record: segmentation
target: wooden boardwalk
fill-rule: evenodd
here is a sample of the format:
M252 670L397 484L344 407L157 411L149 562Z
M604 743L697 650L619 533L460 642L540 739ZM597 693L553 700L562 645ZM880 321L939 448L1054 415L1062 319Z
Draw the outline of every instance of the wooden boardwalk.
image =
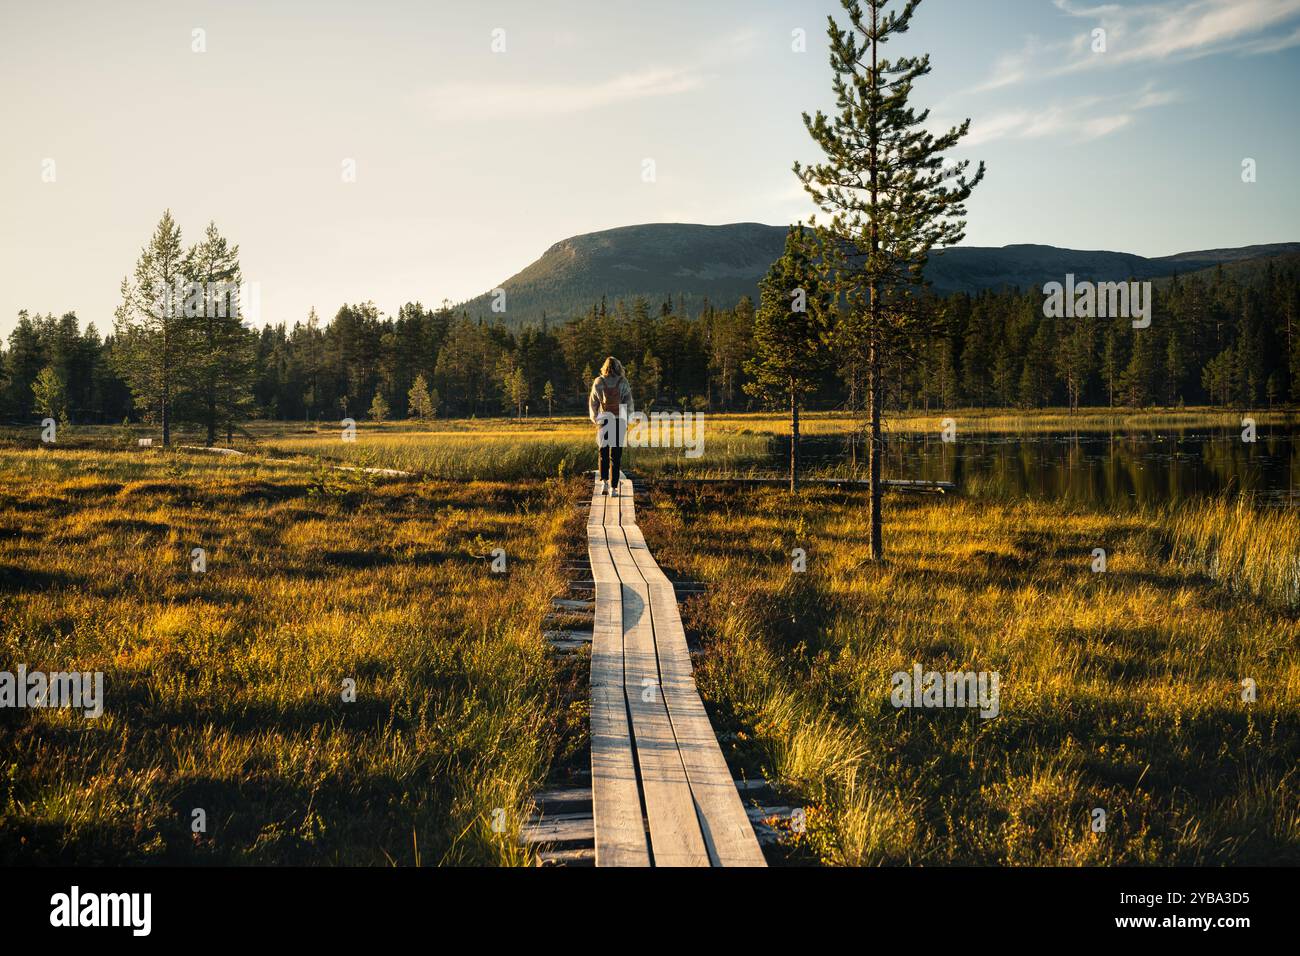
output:
M596 866L765 866L763 855L696 688L673 586L654 560L635 521L631 480L621 479L619 497L592 495L587 529L590 563L595 584L595 610L591 663L591 709L592 800Z

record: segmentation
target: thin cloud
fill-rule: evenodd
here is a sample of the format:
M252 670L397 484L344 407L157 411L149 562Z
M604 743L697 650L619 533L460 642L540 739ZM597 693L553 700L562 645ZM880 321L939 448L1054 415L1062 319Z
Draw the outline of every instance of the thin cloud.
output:
M970 132L962 142L962 147L966 148L1005 139L1028 140L1056 137L1069 142L1080 143L1102 138L1130 126L1134 121L1133 112L1176 101L1176 93L1156 91L1148 87L1139 91L1107 97L1094 96L1080 97L1037 110L1007 111L972 120Z
M433 111L438 119L449 121L472 120L492 120L582 113L632 101L682 94L699 88L713 77L689 68L664 68L621 74L595 84L516 84L449 83L436 88L432 93Z
M1103 54L1093 54L1090 47L1055 72L1069 72L1107 64L1196 58L1225 52L1254 53L1272 52L1300 42L1296 33L1281 39L1260 36L1300 18L1300 0L1193 0L1181 3L1148 4L1129 7L1113 4L1086 7L1076 5L1069 0L1055 0L1056 7L1072 18L1091 20L1106 31L1107 51Z
M1022 50L996 59L988 79L970 91L979 92L1100 67L1121 64L1187 60L1216 54L1263 55L1300 45L1300 26L1273 36L1300 18L1300 0L1185 0L1128 6L1117 3L1085 5L1068 0L1054 0L1054 5L1070 19L1092 21L1088 29L1058 41L1046 42L1035 36L1028 37ZM1105 29L1106 52L1093 52L1092 29Z
M475 83L453 82L439 86L431 92L434 116L443 121L514 119L578 114L635 101L684 94L700 88L718 76L698 66L680 65L622 73L596 83ZM722 36L717 44L688 58L715 68L722 64L751 58L760 49L761 33L753 27L742 27Z
M1300 26L1290 34L1269 38L1265 38L1242 45L1241 52L1245 54L1269 54L1300 45Z
M972 93L986 92L1018 83L1025 79L1026 74L1032 63L1045 52L1043 44L1033 35L1026 39L1023 49L1017 52L1003 55L995 62L990 78L983 83L971 89Z

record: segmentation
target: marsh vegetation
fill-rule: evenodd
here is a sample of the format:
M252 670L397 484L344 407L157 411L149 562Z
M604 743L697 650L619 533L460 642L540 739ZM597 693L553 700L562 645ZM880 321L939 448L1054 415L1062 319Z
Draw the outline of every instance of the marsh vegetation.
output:
M135 447L135 430L74 427L53 448L13 433L0 446L0 649L4 665L106 672L106 713L93 721L62 710L0 711L0 856L8 862L525 864L517 833L542 782L584 761L585 666L549 657L541 634L551 597L565 591L564 562L583 553L581 502L594 455L587 423L570 420L362 427L353 443L333 429L259 425L237 445L247 456ZM891 560L870 564L858 492L810 487L801 492L655 479L695 474L772 473L785 421L773 415L710 418L706 455L692 462L677 449L632 449L628 466L651 483L638 519L660 564L711 587L685 604L684 619L704 645L696 676L735 772L770 779L788 804L807 808L807 830L787 833L774 858L832 864L1293 863L1300 855L1300 512L1234 490L1145 502L1009 494L995 482L966 480L957 496L893 496L885 515ZM890 705L890 675L919 663L927 669L998 672L1001 713L899 710ZM1237 420L1189 420L1069 415L1079 433L1139 436L1174 426L1228 430ZM1054 434L1060 422L972 412L958 416L972 437L1012 429L1028 443ZM841 449L814 472L848 475L846 417L814 414L805 430ZM923 442L934 415L886 422L899 442ZM337 470L333 464L399 468L407 477ZM508 573L490 573L493 548L506 549ZM207 573L190 570L191 548L206 549ZM807 552L807 572L791 571L794 547ZM1096 807L1108 814L1104 835L1089 828ZM193 809L206 810L207 832L191 831ZM1094 548L1108 552L1105 573L1091 570ZM1242 700L1247 677L1258 699Z

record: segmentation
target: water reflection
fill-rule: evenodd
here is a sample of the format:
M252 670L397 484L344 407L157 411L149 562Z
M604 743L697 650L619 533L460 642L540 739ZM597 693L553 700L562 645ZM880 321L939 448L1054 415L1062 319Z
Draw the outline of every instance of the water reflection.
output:
M1268 503L1300 505L1300 434L1294 426L1261 427L1255 443L1243 443L1239 429L1194 429L1153 432L991 433L962 436L954 443L943 443L937 435L888 435L884 471L886 477L955 481L961 489L1011 497L1045 497L1091 504L1157 504L1229 490L1253 492ZM801 441L802 460L813 466L846 466L850 457L845 436L815 436ZM787 461L789 445L787 438L774 440L771 452L773 464Z

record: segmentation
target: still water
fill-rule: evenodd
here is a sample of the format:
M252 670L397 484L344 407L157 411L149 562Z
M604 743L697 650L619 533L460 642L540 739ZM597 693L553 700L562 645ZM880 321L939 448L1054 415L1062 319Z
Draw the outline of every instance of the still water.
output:
M1293 425L1260 426L1255 443L1243 443L1241 429L1191 428L1148 432L990 433L962 436L954 443L943 443L937 435L888 435L884 477L953 481L962 489L1007 497L1044 497L1101 505L1131 503L1153 505L1228 491L1254 493L1264 503L1300 507L1300 430ZM850 461L846 438L817 436L800 441L803 460L810 466L841 467ZM788 460L788 438L774 441L770 454L774 465ZM859 468L864 465L859 445Z

